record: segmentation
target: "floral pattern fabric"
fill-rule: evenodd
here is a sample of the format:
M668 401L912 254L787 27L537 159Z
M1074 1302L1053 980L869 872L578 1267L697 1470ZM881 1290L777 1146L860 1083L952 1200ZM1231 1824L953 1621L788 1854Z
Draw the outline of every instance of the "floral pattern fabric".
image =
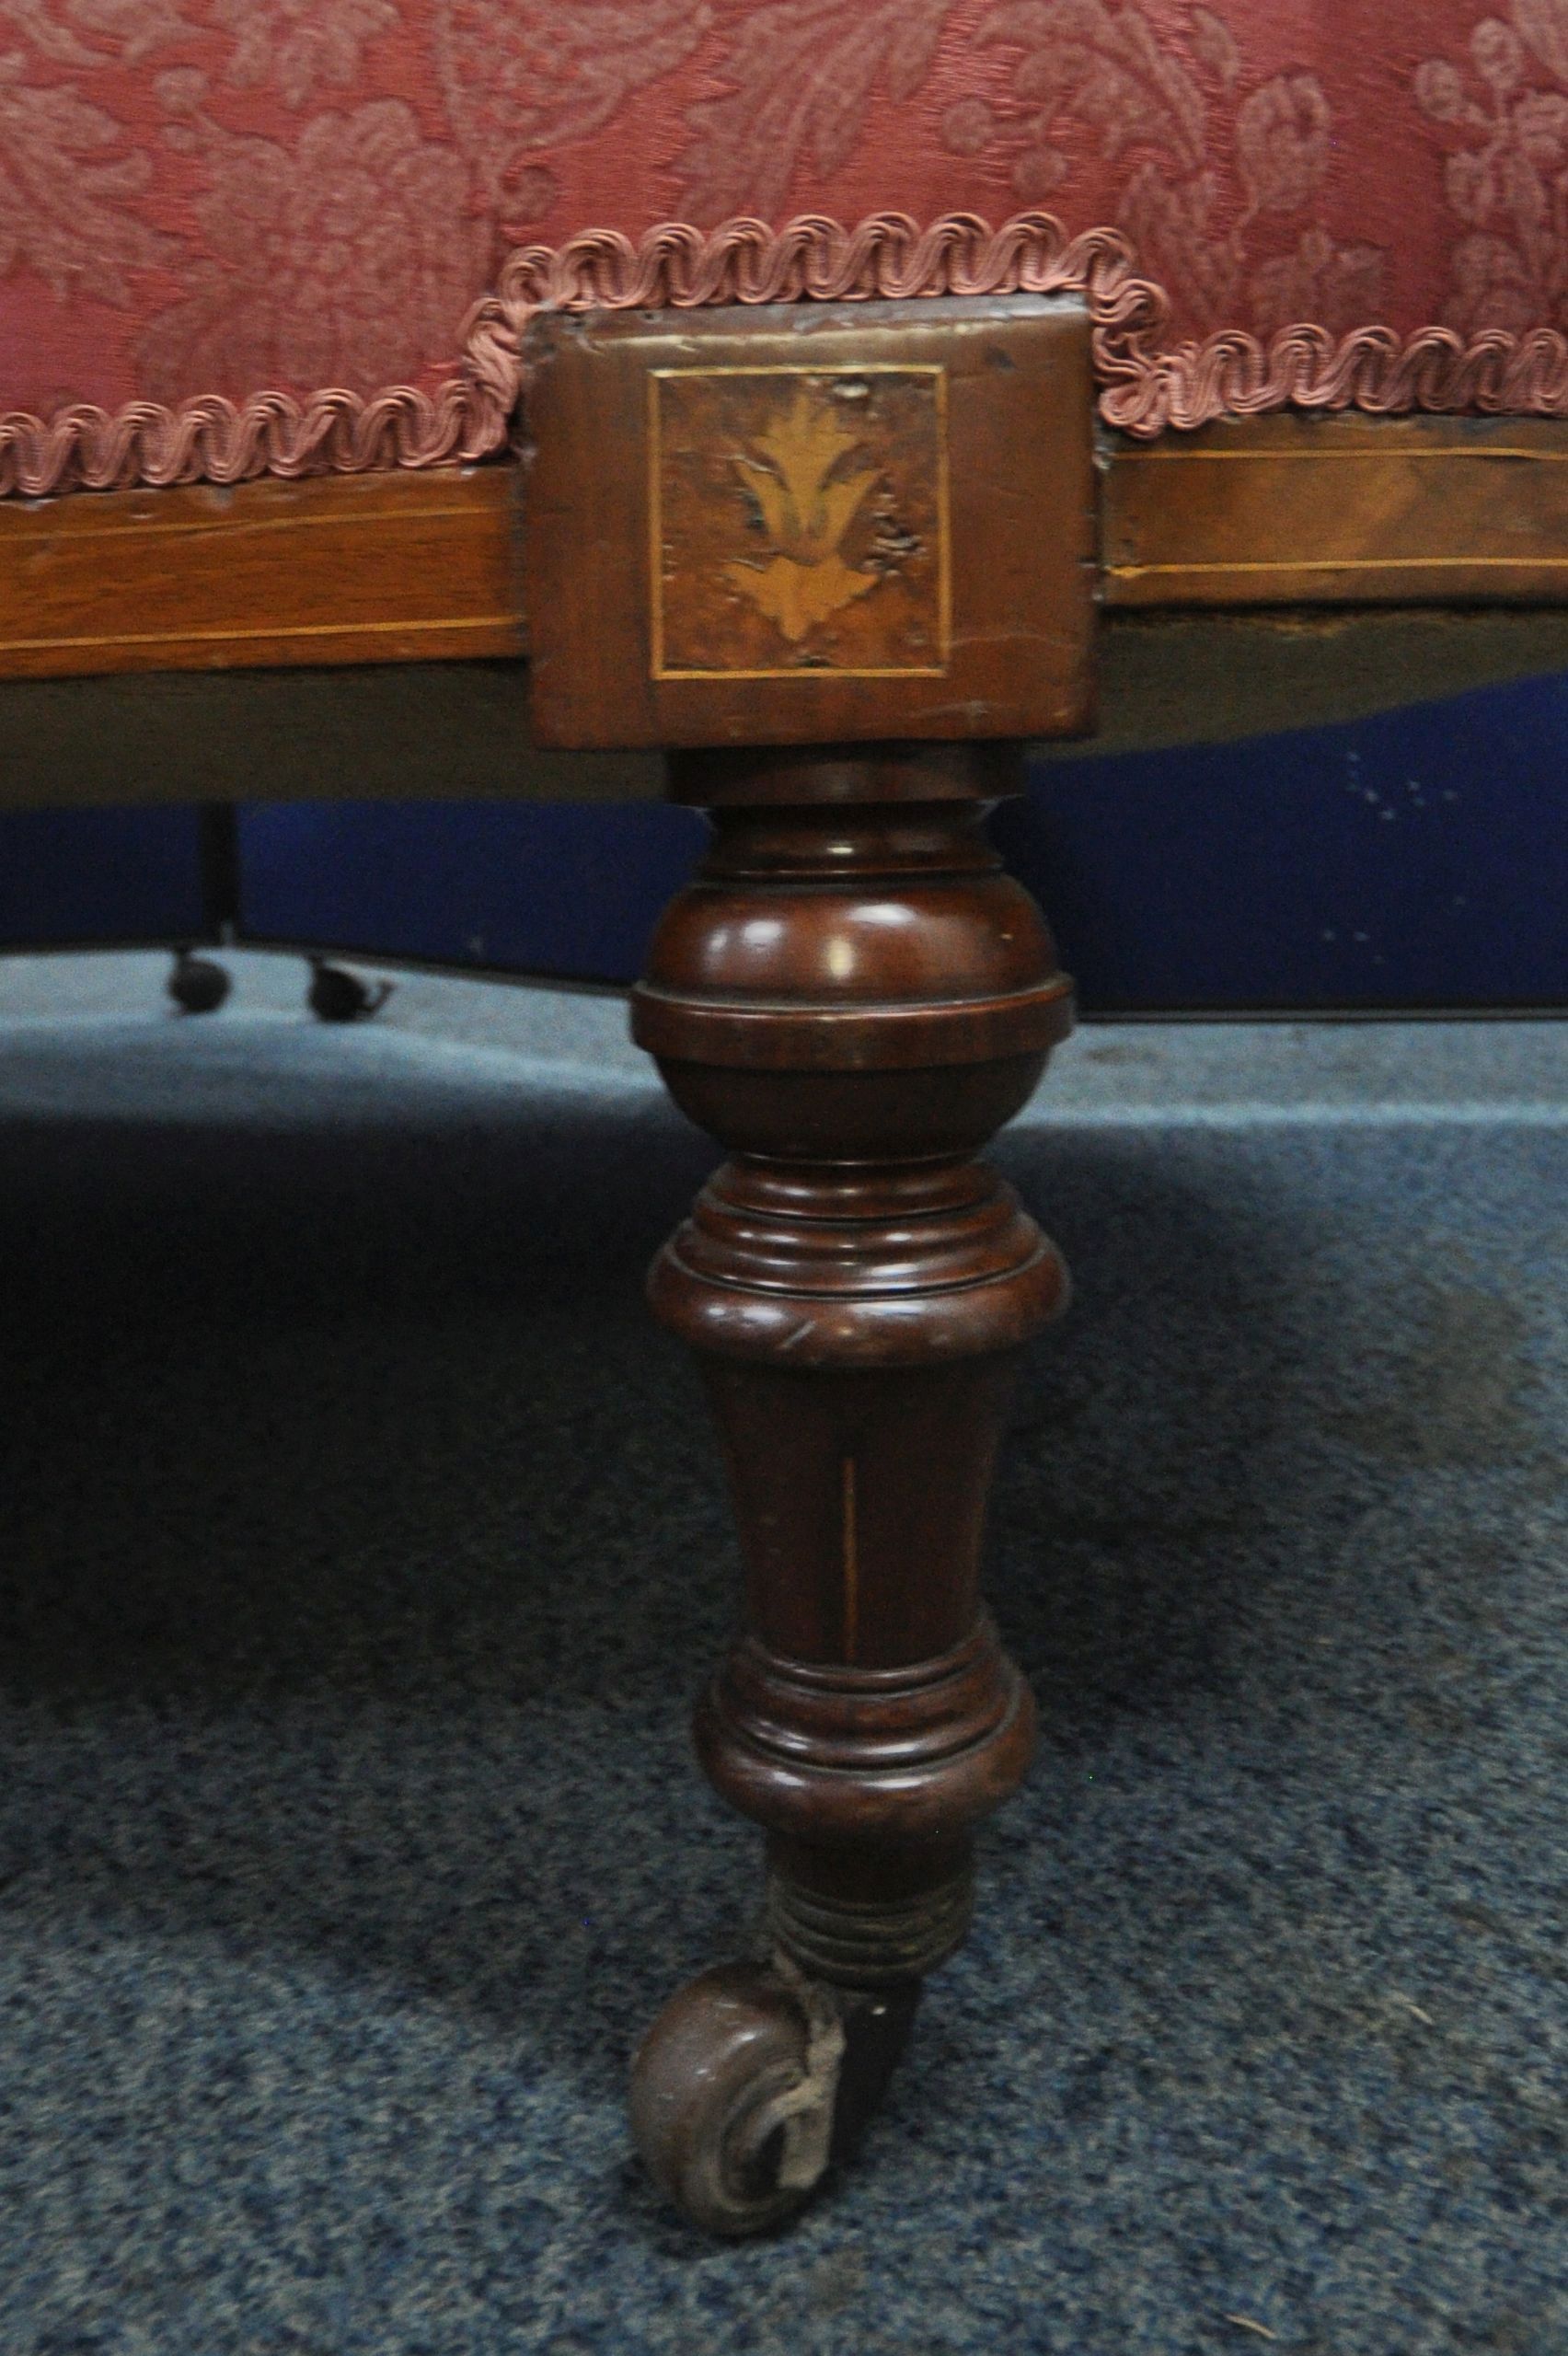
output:
M520 385L516 335L530 302L940 290L955 283L1082 284L1094 307L1107 415L1136 433L1286 403L1568 410L1568 0L0 0L0 490L414 462L500 447Z

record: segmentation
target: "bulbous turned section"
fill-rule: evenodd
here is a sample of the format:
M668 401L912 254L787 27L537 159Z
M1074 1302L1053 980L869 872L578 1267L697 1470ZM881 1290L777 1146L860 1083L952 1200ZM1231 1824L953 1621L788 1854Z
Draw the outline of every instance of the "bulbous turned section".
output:
M790 1160L903 1160L972 1153L1020 1108L1071 1022L1071 989L1035 902L1005 871L984 834L985 804L959 801L834 810L750 807L716 810L714 848L655 932L645 976L633 995L633 1036L656 1057L672 1095L691 1118L735 1151Z

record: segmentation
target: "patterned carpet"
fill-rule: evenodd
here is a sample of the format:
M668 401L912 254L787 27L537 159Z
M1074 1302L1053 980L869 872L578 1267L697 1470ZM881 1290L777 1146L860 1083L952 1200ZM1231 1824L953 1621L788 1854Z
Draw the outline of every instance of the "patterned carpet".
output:
M1568 1029L1541 1025L1096 1028L1076 1040L1001 1154L1075 1265L1078 1306L1035 1360L1008 1449L992 1536L994 1604L1041 1698L1044 1738L1032 1783L987 1835L978 1932L933 1988L894 2094L856 2171L781 2241L711 2247L659 2210L629 2154L620 2100L628 2048L668 1990L735 1944L755 1895L755 1848L688 1766L685 1700L728 1624L735 1556L693 1376L640 1309L640 1269L708 1160L622 1045L616 1000L409 977L374 1028L332 1033L304 1020L297 966L245 957L231 1009L203 1022L162 1018L155 960L27 960L0 970L0 2350L4 2356L1560 2356L1568 2343Z

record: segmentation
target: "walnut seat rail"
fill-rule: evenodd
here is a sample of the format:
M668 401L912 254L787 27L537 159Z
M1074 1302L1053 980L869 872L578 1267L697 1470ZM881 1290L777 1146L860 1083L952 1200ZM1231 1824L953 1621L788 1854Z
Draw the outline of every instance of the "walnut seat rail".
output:
M359 796L632 800L660 797L663 764L646 754L554 754L527 746L526 621L521 585L522 468L504 462L466 468L0 502L0 805L315 797L349 775ZM1129 750L1356 718L1396 703L1568 667L1568 425L1544 421L1285 419L1242 421L1149 445L1101 440L1100 729L1080 745L1054 746L1053 758Z
M343 476L0 502L0 674L7 677L516 656L527 651L516 553L523 470L502 462L470 468ZM1104 438L1101 579L1108 611L1389 604L1551 606L1568 602L1568 425L1551 421L1276 417L1228 423L1145 445Z

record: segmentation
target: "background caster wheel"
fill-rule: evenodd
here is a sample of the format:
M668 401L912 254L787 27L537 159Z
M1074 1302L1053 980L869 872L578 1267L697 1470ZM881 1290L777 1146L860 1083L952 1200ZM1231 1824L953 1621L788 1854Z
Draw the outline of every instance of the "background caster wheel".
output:
M738 1962L709 1969L676 1994L651 2027L633 2063L630 2105L633 2133L651 2177L689 2223L731 2237L767 2232L783 2223L812 2197L833 2159L848 2156L886 2087L912 2020L919 1986L865 1997L829 1989L782 1965Z
M337 966L319 955L310 957L311 979L306 997L310 1011L321 1022L343 1023L373 1018L390 996L396 985L386 978L372 986L344 967Z
M233 984L225 969L213 960L197 955L187 946L176 948L172 968L166 983L166 993L177 1011L184 1016L216 1011L227 999Z

